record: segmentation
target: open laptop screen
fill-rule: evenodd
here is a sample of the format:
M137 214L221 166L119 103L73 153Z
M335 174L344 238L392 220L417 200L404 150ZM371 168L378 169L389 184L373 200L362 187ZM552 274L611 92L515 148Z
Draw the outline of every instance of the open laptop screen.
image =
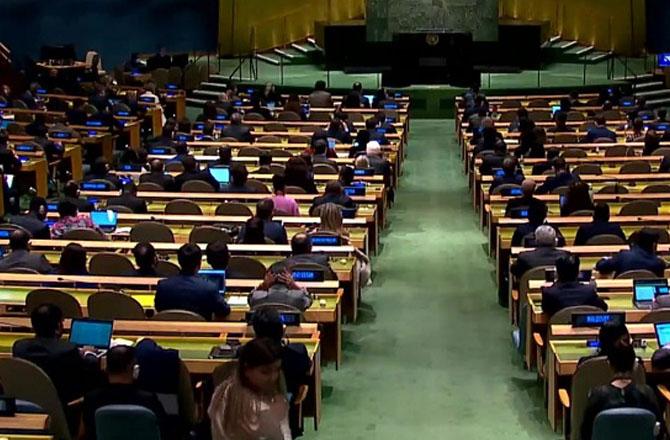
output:
M670 323L655 323L655 330L658 342L659 347L663 347L670 344Z
M108 321L85 319L72 319L69 341L73 344L79 346L92 346L97 348L108 349L110 346L113 327L113 321Z
M635 302L646 302L653 301L656 296L669 294L668 284L666 279L653 279L651 280L634 280L634 298Z
M222 294L225 293L225 270L207 269L201 269L198 273L200 276L217 285L220 293Z
M228 184L230 181L230 169L227 167L210 167L209 170L210 173L219 184Z

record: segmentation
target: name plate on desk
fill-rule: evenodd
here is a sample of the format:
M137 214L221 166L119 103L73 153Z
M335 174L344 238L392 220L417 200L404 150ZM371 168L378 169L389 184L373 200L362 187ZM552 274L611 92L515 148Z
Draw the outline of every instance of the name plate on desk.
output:
M571 316L571 321L572 327L600 327L609 322L623 325L625 322L625 313L621 312L613 313L604 313L573 313Z
M325 274L323 270L292 270L292 276L295 281L304 281L319 282L324 281Z

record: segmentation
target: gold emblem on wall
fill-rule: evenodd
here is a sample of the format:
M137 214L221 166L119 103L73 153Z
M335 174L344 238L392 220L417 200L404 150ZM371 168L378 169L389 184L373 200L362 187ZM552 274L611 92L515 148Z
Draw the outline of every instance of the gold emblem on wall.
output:
M437 45L439 43L440 39L439 35L437 34L429 33L431 34L427 34L425 38L428 45L433 46Z

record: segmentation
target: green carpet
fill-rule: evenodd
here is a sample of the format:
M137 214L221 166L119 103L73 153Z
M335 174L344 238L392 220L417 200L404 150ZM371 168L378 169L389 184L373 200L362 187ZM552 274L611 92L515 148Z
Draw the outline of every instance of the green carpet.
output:
M525 372L513 351L506 311L498 306L492 274L493 268L483 249L486 240L479 228L469 200L466 180L461 171L453 120L412 120L408 158L395 205L391 212L391 226L383 238L383 252L374 262L374 286L365 290L363 310L359 323L345 326L344 364L338 372L331 365L324 369L324 416L318 433L309 424L304 438L308 440L381 439L398 440L409 439L556 439L548 425L542 402L542 391L533 374Z

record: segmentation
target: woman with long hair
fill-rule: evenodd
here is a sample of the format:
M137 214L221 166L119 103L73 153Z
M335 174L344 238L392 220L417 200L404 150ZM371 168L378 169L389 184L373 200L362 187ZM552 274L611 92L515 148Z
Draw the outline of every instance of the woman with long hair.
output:
M317 190L314 181L309 172L309 166L303 157L294 157L289 158L287 162L284 173L286 186L294 186L303 188L307 193L316 194Z
M281 359L282 353L280 345L268 338L256 338L242 347L239 352L238 366L233 374L215 389L208 411L211 420L212 440L291 440L291 435L288 418L289 406L280 386L280 376L282 372Z
M575 181L570 185L565 197L564 202L560 204L560 211L562 216L568 216L577 211L589 210L594 211L594 206L590 192L590 188L587 183L580 181Z

